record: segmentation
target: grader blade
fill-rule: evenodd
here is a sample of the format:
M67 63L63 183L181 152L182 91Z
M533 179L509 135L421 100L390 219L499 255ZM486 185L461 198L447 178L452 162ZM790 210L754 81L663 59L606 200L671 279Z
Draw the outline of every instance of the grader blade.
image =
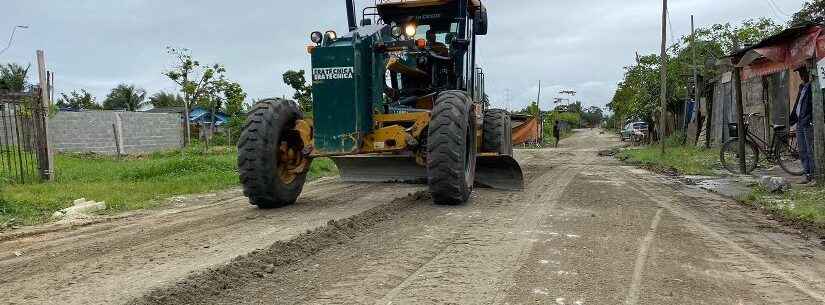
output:
M506 155L481 155L477 157L475 181L477 186L510 191L519 191L524 189L524 181L522 169L518 163L513 157Z
M350 156L336 157L332 158L339 170L341 179L347 182L387 182L406 183L427 184L427 175L426 168L417 164L414 157L405 155L358 155L356 156Z
M358 155L352 156L332 157L339 170L341 180L348 182L375 182L427 184L427 172L426 168L416 163L414 157L405 155ZM477 159L475 182L476 186L511 191L518 191L523 190L523 175L521 167L515 159L510 156L502 155L479 155Z

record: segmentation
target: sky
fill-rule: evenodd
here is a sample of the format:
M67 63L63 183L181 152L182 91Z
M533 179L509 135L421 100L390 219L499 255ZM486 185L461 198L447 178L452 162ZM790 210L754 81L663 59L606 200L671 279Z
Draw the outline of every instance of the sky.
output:
M282 82L281 74L288 69L309 69L309 57L305 49L312 31L336 30L340 33L347 29L345 1L317 0L290 1L280 0L203 0L199 1L165 0L4 0L0 10L0 49L4 48L14 25L27 25L28 29L18 30L8 51L0 55L0 64L8 62L36 65L35 50L44 49L48 69L55 72L55 95L85 88L102 102L109 90L121 83L133 84L146 90L150 95L160 91L177 92L175 84L161 74L175 63L166 52L166 46L189 48L201 63L222 63L227 69L227 77L242 84L250 99L289 96L294 92ZM605 106L611 99L625 67L633 63L636 51L642 54L658 53L661 40L661 0L487 0L489 19L489 34L479 39L479 62L486 71L486 91L496 107L519 110L536 99L540 80L542 91L542 109L550 109L553 98L562 97L580 101L586 106ZM748 18L769 17L783 24L802 6L803 0L669 0L668 41L690 33L690 14L695 15L697 27L726 22L736 24ZM356 0L358 11L374 2L367 0ZM574 90L579 93L574 97L558 94L562 90ZM31 68L30 82L36 80L36 68Z

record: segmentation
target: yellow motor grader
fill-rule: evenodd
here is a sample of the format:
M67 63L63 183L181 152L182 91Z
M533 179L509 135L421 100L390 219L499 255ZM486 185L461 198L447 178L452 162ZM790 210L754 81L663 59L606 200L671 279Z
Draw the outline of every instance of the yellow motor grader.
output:
M437 204L461 204L468 200L475 185L516 191L523 187L522 170L513 157L512 123L506 110L488 109L484 89L484 73L476 63L477 41L487 33L488 20L486 7L478 0L377 1L374 6L363 9L360 23L352 0L346 0L349 30L340 36L336 31L312 32L309 36L312 44L306 48L311 55L313 108L312 119L302 114L296 102L279 99L263 100L254 108L240 138L238 164L245 195L249 197L251 203L263 208L277 207L294 203L301 192L312 160L319 157L332 157L339 168L343 181L427 183Z

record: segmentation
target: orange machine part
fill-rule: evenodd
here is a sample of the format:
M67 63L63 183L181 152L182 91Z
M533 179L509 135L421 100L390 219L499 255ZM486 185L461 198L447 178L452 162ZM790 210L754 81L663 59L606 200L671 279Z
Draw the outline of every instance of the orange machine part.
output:
M513 128L512 135L512 144L517 145L526 143L531 142L537 142L539 138L539 123L537 118L531 118L531 119Z

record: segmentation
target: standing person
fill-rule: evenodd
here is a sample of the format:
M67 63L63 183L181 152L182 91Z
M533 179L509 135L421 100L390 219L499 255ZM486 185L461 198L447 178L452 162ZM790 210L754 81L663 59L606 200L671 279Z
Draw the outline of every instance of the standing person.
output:
M814 171L813 148L813 126L811 81L809 72L807 67L803 66L795 70L799 75L803 82L800 87L798 96L790 117L790 124L792 128L796 124L796 129L801 161L804 169L806 178L801 184L815 184L813 175Z
M559 143L560 139L560 124L558 120L556 121L555 122L553 128L553 133L555 140L556 138L555 144L555 148L558 148Z

